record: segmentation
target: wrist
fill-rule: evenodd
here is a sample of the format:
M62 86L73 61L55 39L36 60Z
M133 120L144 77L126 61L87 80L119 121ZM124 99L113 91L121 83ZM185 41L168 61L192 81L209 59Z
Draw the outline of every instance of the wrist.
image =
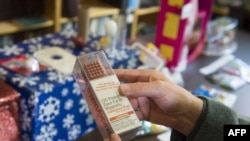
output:
M195 96L193 95L192 94L189 101L187 101L186 109L180 117L177 123L177 125L175 129L182 133L183 134L187 136L192 130L195 126L195 125L199 118L201 114L203 107L203 101Z

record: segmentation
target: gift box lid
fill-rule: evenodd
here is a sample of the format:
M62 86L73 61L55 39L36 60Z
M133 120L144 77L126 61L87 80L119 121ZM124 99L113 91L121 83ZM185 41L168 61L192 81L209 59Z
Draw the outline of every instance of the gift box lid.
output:
M10 101L12 101L18 98L20 95L17 91L7 84L2 80L0 80L0 105Z

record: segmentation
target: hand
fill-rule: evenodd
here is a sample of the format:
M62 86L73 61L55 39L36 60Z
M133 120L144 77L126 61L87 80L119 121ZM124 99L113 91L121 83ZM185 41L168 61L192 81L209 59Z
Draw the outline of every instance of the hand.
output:
M109 139L104 139L104 141L121 141L121 139L118 135L113 133Z
M133 70L125 69L116 69L115 72L120 81L127 82L120 85L119 90L121 95L127 96L130 100L130 101L138 116L142 120L146 120L173 128L177 130L187 136L194 126L202 110L203 104L202 100L196 97L186 90L165 77L163 74L154 70L147 70L137 69Z

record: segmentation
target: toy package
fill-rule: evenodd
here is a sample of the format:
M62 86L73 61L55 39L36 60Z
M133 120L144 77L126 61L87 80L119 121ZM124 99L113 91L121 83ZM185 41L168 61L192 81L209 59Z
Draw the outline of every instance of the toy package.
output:
M137 134L138 137L143 136L145 136L155 134L160 134L166 132L170 132L170 128L165 126L149 122L150 121L142 121L142 124L140 129Z
M127 97L121 96L118 90L120 83L113 71L103 51L97 51L77 57L73 71L74 78L78 84L83 95L96 122L103 139L107 138L113 133L117 134L124 140L128 140L134 137L137 133L141 125L141 123L136 114Z
M234 104L237 98L237 95L236 95L232 93L230 93L226 91L217 89L212 87L208 85L204 85L204 84L196 88L193 92L194 95L200 96L204 96L209 98L214 99L224 104L229 107L232 107Z
M200 69L200 72L209 80L220 85L220 86L233 90L235 90L246 84L250 82L250 66L242 60L232 55L226 55L219 58L219 59L208 65Z

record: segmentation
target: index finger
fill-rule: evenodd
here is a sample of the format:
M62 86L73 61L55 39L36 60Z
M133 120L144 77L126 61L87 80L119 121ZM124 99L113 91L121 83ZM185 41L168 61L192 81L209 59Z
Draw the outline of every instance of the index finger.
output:
M159 72L155 70L145 69L114 69L114 71L116 74L119 80L122 81L129 83L136 82L148 82L156 80L167 80L167 79L164 75Z

